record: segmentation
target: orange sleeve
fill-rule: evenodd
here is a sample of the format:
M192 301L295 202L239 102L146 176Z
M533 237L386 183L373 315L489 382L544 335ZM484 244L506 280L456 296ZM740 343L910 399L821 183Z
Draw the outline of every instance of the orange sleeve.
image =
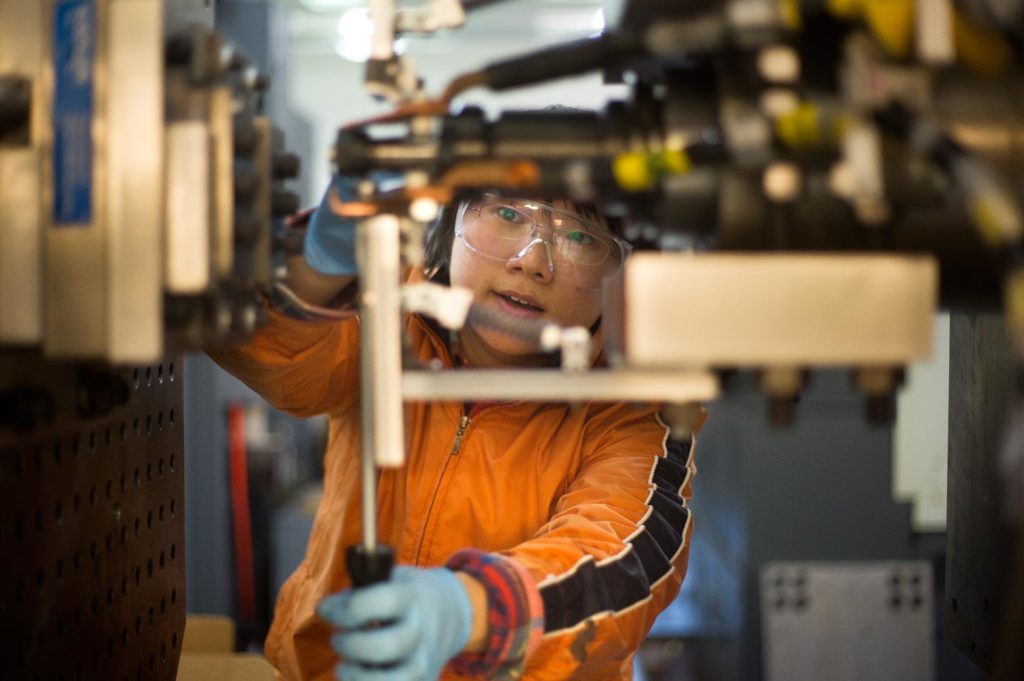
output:
M340 321L307 321L292 318L267 305L268 322L247 344L207 351L211 358L227 371L241 380L276 408L300 418L354 406L358 397L358 318Z
M613 410L617 415L601 416L584 443L583 459L578 474L558 501L552 518L534 537L505 553L528 569L536 581L544 607L544 638L525 664L531 678L620 678L629 672L632 657L660 612L677 596L686 571L692 525L688 504L695 467L693 463L693 439L682 442L668 442L668 429L653 410L641 411L621 406Z

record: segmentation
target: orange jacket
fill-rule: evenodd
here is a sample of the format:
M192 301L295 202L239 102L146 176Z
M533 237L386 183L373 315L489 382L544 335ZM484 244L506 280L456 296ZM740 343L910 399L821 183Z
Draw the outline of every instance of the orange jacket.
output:
M659 613L677 594L686 571L691 524L687 503L693 474L692 443L667 445L667 430L654 408L612 404L565 405L518 402L475 406L468 415L459 402L406 403L407 465L380 473L378 509L380 540L393 546L398 564L442 566L455 551L468 547L500 553L521 563L535 579L545 608L545 636L526 661L523 679L629 679L634 653ZM350 585L344 558L346 548L360 540L358 404L358 320L335 323L297 321L270 310L270 323L247 346L212 355L276 407L297 416L330 415L323 495L305 558L281 590L265 651L282 679L329 681L336 658L329 644L330 628L314 614L319 600ZM452 366L447 347L422 319L409 315L404 324L413 349L422 359L437 358Z

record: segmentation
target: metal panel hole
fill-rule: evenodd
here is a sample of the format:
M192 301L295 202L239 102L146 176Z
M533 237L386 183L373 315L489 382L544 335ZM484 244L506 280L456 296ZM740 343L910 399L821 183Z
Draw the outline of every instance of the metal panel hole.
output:
M147 414L145 418L145 424L146 434L152 434L152 414Z
M164 473L164 459L161 457L158 461L158 477L163 477Z
M62 444L59 440L54 444L53 455L55 464L60 465L62 460L63 450Z
M157 415L157 427L158 431L163 429L163 422L164 418L163 413L162 411L159 411Z
M139 487L141 483L141 477L140 468L136 467L133 474L134 486Z
M151 530L152 529L153 519L153 514L151 510L147 512L147 529Z
M134 570L134 583L137 588L140 585L141 579L141 567L136 566Z
M169 424L172 428L175 424L175 411L172 407L169 411L168 417L169 423Z
M138 389L140 385L140 373L138 368L134 368L132 374L132 382L134 389Z
M168 466L171 473L175 473L176 461L176 455L172 452L169 456Z
M168 365L168 377L169 381L175 381L175 364L172 360Z
M175 517L176 511L176 500L175 498L171 498L170 503L170 513L172 518Z
M152 482L152 464L148 462L146 472L146 478L147 482Z
M110 447L112 443L112 428L108 425L104 430L104 441L106 446Z
M147 366L145 370L145 382L147 387L152 385L152 368Z
M160 568L163 569L165 565L165 551L161 550L158 563Z
M133 528L133 532L136 537L140 535L141 522L140 518L136 517L134 521Z
M138 417L134 417L132 424L132 428L134 436L138 437L140 434L140 423Z
M127 440L127 426L126 422L122 421L119 427L119 431L120 441L123 443Z
M164 505L160 504L158 508L158 519L160 523L164 523Z
M147 561L147 576L152 578L153 574L153 561L150 557Z
M160 364L157 367L157 379L158 383L163 383L163 366L164 365Z
M170 558L173 563L176 559L176 544L172 544L170 548Z

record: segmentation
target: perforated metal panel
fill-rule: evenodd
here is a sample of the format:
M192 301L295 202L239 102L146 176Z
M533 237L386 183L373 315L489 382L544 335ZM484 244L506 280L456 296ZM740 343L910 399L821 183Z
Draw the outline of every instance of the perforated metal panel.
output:
M183 439L180 358L145 367L121 369L44 361L32 353L0 353L0 671L0 679L175 679L185 620L183 503Z
M764 640L764 678L768 681L926 681L934 680L933 595L931 564L921 561L901 562L767 563L761 568L760 583L762 629Z

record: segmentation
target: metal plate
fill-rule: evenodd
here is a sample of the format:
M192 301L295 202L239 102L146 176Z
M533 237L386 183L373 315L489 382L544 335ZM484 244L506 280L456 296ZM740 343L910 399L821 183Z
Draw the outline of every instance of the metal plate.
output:
M185 620L183 507L184 503L182 401L179 358L147 367L120 369L43 360L33 352L0 352L0 438L0 554L4 559L0 574L0 679L175 679ZM39 422L17 429L10 424L14 413L35 404Z
M768 563L761 570L761 604L764 645L764 678L768 681L852 681L857 679L915 681L931 681L934 677L933 614L933 592L931 566L928 562L829 563Z

